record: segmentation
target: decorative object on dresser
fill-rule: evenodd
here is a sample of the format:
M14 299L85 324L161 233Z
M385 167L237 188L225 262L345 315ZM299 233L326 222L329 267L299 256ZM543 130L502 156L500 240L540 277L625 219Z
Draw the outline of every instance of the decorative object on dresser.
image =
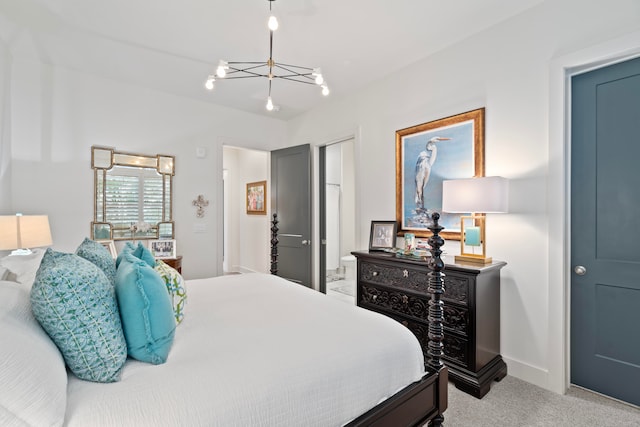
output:
M400 234L407 232L413 233L417 237L429 237L430 212L440 211L442 181L446 179L458 179L484 176L484 108L474 110L396 131L396 219L399 225ZM459 221L459 214L443 213L440 218L440 223L444 228L441 235L444 239L460 240Z
M179 273L181 274L182 272L181 268L182 266L182 260L183 256L182 255L178 255L172 258L162 258L162 261L166 264L174 269Z
M159 259L176 258L176 241L173 239L162 239L160 240L153 240L149 241L149 249L155 258Z
M460 255L455 256L455 262L467 262L483 264L488 264L492 263L492 258L486 256L485 213L504 213L508 211L508 181L504 178L497 176L443 181L442 194L443 211L455 213L473 213L469 216L465 215L460 217L461 223Z
M397 231L397 225L396 221L372 221L371 225L369 246L369 250L382 250L394 248Z
M489 391L492 380L500 380L507 374L507 367L500 354L500 270L506 263L497 261L485 266L446 262L444 282L445 291L441 298L445 301L444 314L444 352L443 359L449 370L451 379L458 388L480 399ZM416 335L422 346L426 363L428 356L428 307L429 293L425 284L430 274L429 261L397 257L391 253L358 251L353 253L357 259L357 305L384 314L404 324Z

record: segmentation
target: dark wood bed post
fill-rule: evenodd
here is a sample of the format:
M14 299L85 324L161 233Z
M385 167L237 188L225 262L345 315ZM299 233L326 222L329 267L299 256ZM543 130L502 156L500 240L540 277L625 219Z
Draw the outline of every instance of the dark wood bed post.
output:
M444 228L439 224L440 214L436 212L431 216L432 222L428 228L433 234L428 240L431 256L428 262L430 270L428 274L428 291L431 296L429 303L428 316L429 325L428 330L429 341L428 346L428 357L427 366L435 372L439 372L438 387L438 415L431 421L431 425L435 427L442 426L444 419L443 413L447 407L448 401L447 388L448 372L441 359L443 352L443 340L444 304L441 298L445 291L444 282L445 275L442 271L446 267L441 257L442 252L441 248L444 244L444 240L439 234Z
M277 264L278 250L278 240L277 236L279 230L277 224L278 224L277 213L274 213L271 227L271 263L270 272L272 275L276 275L278 270Z

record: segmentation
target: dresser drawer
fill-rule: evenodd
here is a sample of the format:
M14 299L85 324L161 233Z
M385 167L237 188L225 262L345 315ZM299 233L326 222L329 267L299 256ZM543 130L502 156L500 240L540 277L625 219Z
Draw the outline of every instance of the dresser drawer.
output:
M444 351L443 359L454 363L464 368L469 367L469 349L468 340L446 332L445 330L443 339Z
M445 270L445 292L442 297L443 300L457 303L465 305L468 305L469 299L469 289L470 289L468 277L461 276L450 273Z
M469 336L469 310L465 307L460 307L444 304L444 320L443 324L444 328L458 333L466 337Z
M468 341L465 339L446 332L445 331L443 339L444 354L442 358L464 368L468 368ZM428 361L428 344L429 340L428 333L428 325L399 315L394 314L382 313L399 322L409 329L417 338L423 352L425 366Z
M426 322L428 319L428 302L429 298L416 296L398 289L393 289L374 286L362 283L360 287L358 306L375 307L375 309L384 309L386 313L389 311L409 316Z
M412 268L403 264L390 265L362 260L359 264L359 281L403 289L408 289L423 293L426 293L428 288L428 269Z

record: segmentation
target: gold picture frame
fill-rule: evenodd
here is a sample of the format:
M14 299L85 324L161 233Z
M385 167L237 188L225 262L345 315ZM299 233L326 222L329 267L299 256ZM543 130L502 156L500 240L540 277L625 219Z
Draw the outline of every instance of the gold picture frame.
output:
M442 212L442 180L459 179L484 176L484 129L485 109L481 108L396 131L396 217L398 224L398 236L408 231L418 237L427 237L432 234L428 229L431 214L438 211L441 215L440 224L446 228L439 234L445 239L460 240L460 214Z
M246 196L245 200L246 204L246 213L252 215L266 215L266 209L267 191L266 187L267 181L254 182L246 184Z

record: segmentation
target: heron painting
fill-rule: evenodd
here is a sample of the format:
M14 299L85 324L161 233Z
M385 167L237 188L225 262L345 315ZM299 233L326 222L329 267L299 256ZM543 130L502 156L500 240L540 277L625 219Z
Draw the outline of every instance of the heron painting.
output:
M441 212L440 222L445 228L444 232L445 238L452 239L459 238L460 226L460 214L441 213L442 201L442 180L467 178L484 175L483 145L484 109L480 109L401 130L396 132L396 210L400 233L411 232L422 238L430 233L427 230L432 212Z

